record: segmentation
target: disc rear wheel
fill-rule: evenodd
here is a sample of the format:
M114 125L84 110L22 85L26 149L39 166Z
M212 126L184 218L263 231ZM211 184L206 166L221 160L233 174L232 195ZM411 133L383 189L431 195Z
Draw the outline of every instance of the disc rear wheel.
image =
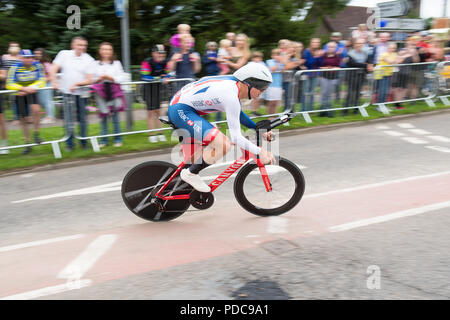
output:
M128 172L123 181L121 191L123 200L129 210L141 218L147 220L156 222L173 220L183 214L189 208L190 204L188 199L165 201L154 197L155 195L176 170L176 166L167 162L159 161L150 161L137 165ZM174 179L163 192L162 196L188 194L193 190L192 187L180 180L179 175Z

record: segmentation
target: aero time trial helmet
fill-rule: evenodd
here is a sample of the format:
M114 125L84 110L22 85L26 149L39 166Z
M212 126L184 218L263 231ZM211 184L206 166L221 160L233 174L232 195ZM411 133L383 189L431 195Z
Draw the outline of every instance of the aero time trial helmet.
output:
M249 86L249 92L251 88L255 88L262 91L268 88L273 81L271 73L269 69L265 66L261 64L253 62L251 62L234 72L233 76L242 82Z

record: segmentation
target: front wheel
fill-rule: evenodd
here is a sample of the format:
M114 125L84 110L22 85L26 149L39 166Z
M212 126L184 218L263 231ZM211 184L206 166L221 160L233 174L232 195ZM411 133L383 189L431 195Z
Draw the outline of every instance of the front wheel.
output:
M280 157L278 163L274 165L265 165L271 184L272 190L268 193L263 182L261 174L256 163L252 162L245 165L238 173L234 183L234 190L235 196L239 204L245 209L253 214L261 216L271 216L283 214L295 207L301 199L305 190L305 180L301 171L297 165L287 159Z

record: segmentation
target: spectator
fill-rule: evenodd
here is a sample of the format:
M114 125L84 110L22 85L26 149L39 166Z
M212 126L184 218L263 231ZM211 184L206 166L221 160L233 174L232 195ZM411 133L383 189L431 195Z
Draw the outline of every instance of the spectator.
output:
M314 92L316 87L318 83L318 72L312 73L305 73L306 79L303 80L302 110L303 111L309 111L313 110L314 98ZM303 59L305 59L305 66L309 69L319 69L321 65L322 58L324 51L320 49L320 38L312 38L310 42L310 46L303 53Z
M436 37L431 39L430 45L428 49L429 57L425 60L428 62L439 62L444 60L444 50L442 46L442 40Z
M89 92L89 88L78 88L81 86L92 84L92 71L90 68L95 60L90 55L86 53L88 41L85 38L78 36L72 39L71 44L71 50L63 50L59 52L53 62L50 74L53 88L61 90L63 94L63 105L66 133L69 138L66 142L68 151L72 151L75 147L74 138L74 125L75 119L79 122L79 131L81 137L87 137L87 131L86 108L87 102L86 93ZM83 149L87 149L87 141L83 139L80 143ZM57 81L56 74L61 70L60 85ZM77 118L74 119L74 113Z
M205 70L206 76L215 76L219 74L221 70L218 65L218 61L217 43L212 41L211 41L206 44L206 49L207 49L203 57L202 62L205 67Z
M360 70L355 70L350 72L347 77L348 84L347 85L347 95L344 107L347 108L354 106L359 106L360 102L361 89L363 85L366 72L373 72L373 65L370 60L368 51L364 49L365 40L362 38L357 38L353 40L353 47L348 53L347 61L346 66L349 68L360 68ZM343 109L343 115L347 115L348 111L347 109ZM357 109L353 109L355 114L358 112Z
M127 76L124 71L121 62L116 59L112 44L106 42L102 42L99 47L97 60L93 64L91 68L93 79L95 83L90 87L93 89L96 102L99 109L99 115L101 119L102 135L108 135L108 117L111 115L115 134L121 133L120 127L119 112L126 109L126 103L125 96L119 83L127 81ZM122 146L122 136L114 136L114 147L118 147ZM103 136L99 147L105 147L108 143L108 138Z
M263 95L260 95L260 97L255 99L252 99L251 102L252 115L257 116L261 116L261 115L258 111L264 100ZM262 52L258 51L254 51L251 58L251 62L260 63L258 64L266 65L263 60L264 60L264 56Z
M203 63L205 67L206 76L214 76L218 75L221 71L221 70L218 64L219 58L218 60L217 43L215 42L209 42L206 44L207 50L203 57ZM216 115L216 121L221 121L222 119L222 112L217 112Z
M278 111L276 109L282 98L282 80L283 80L281 71L283 70L284 66L282 62L281 49L273 49L271 53L271 59L266 61L267 66L272 73L273 82L270 85L266 90L265 99L267 102L267 110L268 114L274 114Z
M20 62L21 61L20 54L21 49L20 48L19 43L15 42L10 42L9 45L8 50L8 54L4 54L2 57L4 69L5 67L7 72L11 66Z
M175 71L175 75L176 79L189 78L194 79L196 73L200 72L201 68L200 55L196 52L191 52L190 49L191 49L192 37L188 34L183 34L179 36L180 42L180 52L174 53L171 57L168 63L168 67L170 72ZM175 82L175 91L177 91L187 83L185 82L181 82L177 81L179 82Z
M343 40L342 39L342 33L338 32L333 32L330 38L331 38L330 42L334 42L338 45L336 45L335 53L341 57L341 68L345 68L345 63L348 51L347 50L347 41ZM343 78L345 74L344 72L337 72L338 76L336 85L334 86L335 90L336 101L340 101L340 89ZM327 52L327 45L329 44L325 44L323 48L324 51Z
M378 93L377 102L380 103L386 102L388 95L390 91L391 81L393 71L393 67L382 67L385 66L395 64L397 61L397 56L396 49L397 51L397 46L395 42L389 42L388 45L387 51L379 56L378 62L377 64L378 68L374 72L374 78L378 83Z
M235 43L236 35L234 32L230 32L226 33L226 39L230 41L231 41L231 47L235 47Z
M190 26L187 24L179 24L177 27L178 33L172 36L170 40L171 48L170 56L177 52L180 52L181 48L181 45L180 36L184 34L190 35ZM195 41L194 43L194 38L191 36L191 40L189 46L189 50L190 50L194 47Z
M3 95L0 95L0 148L2 147L6 147L7 145L7 136L6 125L4 116L3 111ZM4 84L6 77L6 73L7 75L6 69L3 64L3 61L0 57L0 90L4 90ZM0 154L8 154L10 150L4 149L6 150L0 150Z
M45 77L42 65L38 62L34 61L34 55L31 50L25 49L20 52L21 62L12 66L9 70L6 85L7 90L17 90L16 101L17 111L27 144L31 143L28 126L28 118L31 110L33 116L34 134L33 134L35 143L39 144L42 142L39 136L40 110L40 107L37 100L37 89L45 86ZM26 146L22 154L28 154L31 150L31 146Z
M372 31L368 31L367 25L365 24L359 24L358 27L358 29L353 31L352 34L352 39L361 39L361 38L366 42L370 41L371 38L375 37L375 35Z
M381 55L386 52L387 52L388 46L388 42L390 38L390 34L386 32L384 32L380 34L378 43L376 45L374 48L374 56L373 58L374 64L377 64L379 60Z
M20 62L21 61L19 53L20 53L20 47L19 43L15 42L10 42L8 48L8 53L3 55L2 58L3 62L3 66L7 73L12 66ZM15 112L19 109L18 108L16 104L16 99L13 95L9 95L9 98L11 106L15 113L14 114L14 120L13 125L18 124L19 115Z
M330 41L329 43L336 43L336 47L335 52L336 53L342 56L343 52L346 51L346 46L345 42L342 41L342 33L338 32L333 32L330 37ZM326 52L328 52L327 46L328 48L328 43L326 44L324 45L323 50Z
M296 52L295 43L290 41L287 48L286 54L281 56L282 58L282 62L284 66L283 71L283 82L282 86L284 93L284 110L291 110L291 86L294 79L294 74L296 70L295 69L299 67L304 61L301 57L301 52L298 52L300 58L296 57Z
M332 109L331 96L333 92L334 92L338 82L338 72L334 71L328 72L323 72L320 80L321 92L321 110ZM341 58L340 54L336 50L338 45L335 41L330 41L326 46L327 50L322 59L321 65L320 69L335 69L340 67L341 63ZM333 117L333 111L328 111L326 112L321 112L319 116L324 116Z
M228 39L222 39L220 42L220 47L218 53L218 58L219 66L221 70L220 74L223 75L230 73L230 69L226 62L226 60L232 59L230 51L232 46L232 41Z
M278 47L280 50L280 55L282 56L287 55L289 47L290 47L291 41L287 39L282 39L278 41Z
M426 31L422 31L419 33L421 38L417 44L418 47L421 47L426 49L430 48L430 42L429 44L430 37L429 33Z
M144 98L147 108L147 126L149 130L159 128L161 128L161 123L158 119L160 115L161 99L161 95L162 89L165 84L157 80L166 79L168 68L168 61L165 55L166 53L162 44L157 44L152 49L152 57L146 59L142 62L141 69L141 80L151 82L143 85L144 93ZM150 133L149 140L152 143L156 143L158 140L163 141L167 140L164 135L160 134L153 135L155 134Z
M400 101L404 99L409 88L414 91L412 94L414 98L417 95L415 85L417 72L414 72L414 66L408 65L419 61L418 53L414 45L411 41L407 41L406 47L400 50L397 57L396 64L407 64L404 66L398 66L398 70L393 77L392 89L393 101ZM404 109L399 102L395 103L395 108L400 109Z
M39 90L37 94L40 104L45 108L46 112L46 117L40 121L43 124L51 124L55 123L56 118L55 117L55 110L53 96L53 89L46 89L44 90ZM34 50L36 61L40 62L43 66L45 74L46 87L51 87L50 76L50 72L52 64L50 59L44 48L38 48Z
M225 60L225 63L227 63L231 70L229 71L232 73L247 63L251 56L250 47L249 43L248 38L245 34L237 34L235 41L236 46L230 48L231 57L229 60Z
M292 76L294 76L297 71L303 70L307 69L305 65L304 66L305 60L303 57L304 46L302 42L294 42L293 44L294 50L294 54L291 58L291 60L287 65L286 69L292 70ZM298 88L292 93L294 96L292 100L298 102L296 103L301 103L302 95L302 85L297 85L302 83L298 82L296 87ZM293 80L297 81L295 77ZM293 111L295 111L295 107L294 106ZM289 108L292 108L291 104Z
M369 61L373 64L375 60L374 61L375 52L375 48L378 43L379 39L375 37L372 37L367 43L366 41L363 47L363 50L367 51L368 55L368 61Z

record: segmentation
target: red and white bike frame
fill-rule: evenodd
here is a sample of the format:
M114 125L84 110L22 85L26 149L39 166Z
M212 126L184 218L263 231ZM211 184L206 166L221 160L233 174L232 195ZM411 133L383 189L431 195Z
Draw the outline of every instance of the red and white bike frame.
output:
M261 174L263 182L268 193L272 190L270 180L265 166L261 159L248 151L249 150L242 149L242 156L227 168L215 179L209 184L212 193L216 189L246 163L251 159L255 159L257 165ZM181 144L184 159L171 176L165 183L161 189L154 195L161 200L174 200L189 199L191 195L187 194L169 196L164 196L161 194L178 174L179 174L187 162L192 158L192 154L195 154L203 145L192 143L194 144Z

